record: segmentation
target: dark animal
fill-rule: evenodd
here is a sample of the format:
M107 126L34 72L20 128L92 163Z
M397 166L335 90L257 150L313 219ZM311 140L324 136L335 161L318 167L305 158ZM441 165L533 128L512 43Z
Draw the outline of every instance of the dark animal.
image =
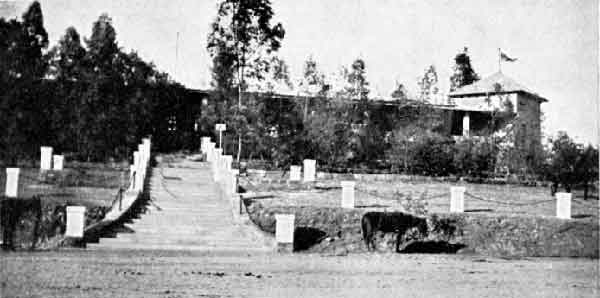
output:
M361 222L363 237L368 250L371 251L376 249L373 237L377 231L388 233L393 232L397 233L396 246L396 252L398 252L402 236L409 230L415 228L418 230L421 235L426 236L428 231L426 219L409 214L400 212L368 212L363 217Z

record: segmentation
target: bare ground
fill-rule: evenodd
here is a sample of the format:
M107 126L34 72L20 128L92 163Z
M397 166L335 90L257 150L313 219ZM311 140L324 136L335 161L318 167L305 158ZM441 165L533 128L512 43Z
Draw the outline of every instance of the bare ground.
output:
M65 251L57 252L0 254L0 297L372 297L599 297L598 260L561 258L503 259L477 256L449 255L357 254L344 256L302 255L247 255L219 253L107 251Z

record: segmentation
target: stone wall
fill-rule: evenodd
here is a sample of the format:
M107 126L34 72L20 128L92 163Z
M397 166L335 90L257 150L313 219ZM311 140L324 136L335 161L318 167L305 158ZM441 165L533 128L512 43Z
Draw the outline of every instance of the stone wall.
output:
M428 231L426 236L415 233L410 229L400 237L401 252L438 253L473 253L497 256L516 257L589 257L598 258L599 224L591 220L562 220L554 218L523 216L490 215L463 213L441 213L427 215ZM360 209L326 208L307 206L265 206L257 200L245 200L245 205L251 220L265 232L275 233L275 213L292 213L296 215L295 249L311 252L332 253L365 252L366 248L362 238L361 219L368 210ZM375 235L376 250L391 252L395 250L397 233L379 233Z

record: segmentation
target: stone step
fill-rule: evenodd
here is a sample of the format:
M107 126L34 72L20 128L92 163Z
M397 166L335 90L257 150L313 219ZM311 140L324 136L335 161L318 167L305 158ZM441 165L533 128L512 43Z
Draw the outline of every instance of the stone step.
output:
M204 252L213 254L230 253L240 254L255 253L263 253L267 254L273 252L273 248L267 247L237 247L221 246L217 247L213 246L191 245L169 244L156 244L152 245L146 244L113 244L109 245L90 243L87 245L87 249L92 250L165 250L178 250L187 251Z
M215 246L221 245L234 247L235 246L243 247L264 246L259 243L243 240L218 239L211 237L203 237L200 235L197 237L186 237L182 238L168 237L163 238L157 237L142 237L138 238L134 237L124 238L104 238L100 239L99 243L108 245L129 243L134 244L147 244L151 245L156 244L179 244L192 245Z

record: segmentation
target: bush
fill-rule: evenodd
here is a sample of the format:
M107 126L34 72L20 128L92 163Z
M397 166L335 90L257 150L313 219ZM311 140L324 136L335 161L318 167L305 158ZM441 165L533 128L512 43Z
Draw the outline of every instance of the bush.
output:
M497 152L494 145L486 139L467 138L459 141L455 144L455 150L453 160L453 164L456 171L460 176L486 177L488 173L494 172L495 167L496 153Z

